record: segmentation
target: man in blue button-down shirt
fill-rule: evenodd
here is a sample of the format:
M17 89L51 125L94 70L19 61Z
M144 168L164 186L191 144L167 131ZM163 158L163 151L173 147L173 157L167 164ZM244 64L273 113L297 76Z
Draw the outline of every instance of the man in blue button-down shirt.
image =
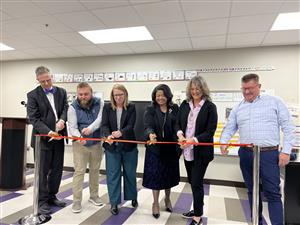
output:
M280 174L279 167L288 164L290 159L290 154L294 141L294 134L295 128L292 122L291 116L286 106L280 98L266 95L260 95L261 84L259 82L259 76L255 74L248 74L242 77L242 91L244 98L239 104L232 109L227 123L222 132L220 143L227 143L238 129L241 143L252 143L261 147L260 164L260 173L261 187L268 202L269 214L272 225L283 225L283 210L280 189ZM242 173L248 192L249 203L252 209L253 170L252 168L253 162L253 153L251 148L241 147L239 150L240 166ZM280 128L284 135L282 150L279 153L278 148L280 142ZM259 203L259 223L262 224L262 203L260 198ZM221 150L222 154L228 154L227 146L221 146Z

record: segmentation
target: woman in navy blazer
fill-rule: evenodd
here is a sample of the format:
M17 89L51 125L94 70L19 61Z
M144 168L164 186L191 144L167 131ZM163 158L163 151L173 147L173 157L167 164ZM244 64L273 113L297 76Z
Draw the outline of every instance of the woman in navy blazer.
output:
M103 109L101 128L102 136L107 138L107 141L103 145L105 150L107 181L109 197L111 205L111 212L113 215L117 215L119 211L118 206L121 202L121 171L123 167L124 189L124 200L132 200L131 204L134 208L138 206L137 197L136 172L138 152L136 144L130 143L125 143L111 142L112 139L118 139L135 140L134 126L136 119L136 112L135 105L128 102L128 93L125 87L120 84L115 84L112 89L110 99L110 103L106 103Z
M217 110L215 104L211 102L210 93L207 85L204 79L200 76L194 76L189 82L187 86L187 100L183 101L179 109L176 126L178 141L184 143L180 146L183 151L184 160L189 182L191 185L193 196L194 210L182 214L183 217L188 218L193 218L193 219L190 225L195 225L203 223L201 217L203 213L204 197L203 179L207 168L210 161L212 161L214 157L214 146L195 146L184 142L203 142L212 143L214 134L217 126Z

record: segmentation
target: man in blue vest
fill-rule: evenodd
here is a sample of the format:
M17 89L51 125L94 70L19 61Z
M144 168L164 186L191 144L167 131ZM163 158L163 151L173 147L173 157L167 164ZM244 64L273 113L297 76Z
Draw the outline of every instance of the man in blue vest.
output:
M73 201L72 210L75 214L81 212L82 208L81 204L82 198L82 193L84 177L85 171L86 173L87 164L89 164L89 181L90 197L88 201L97 206L103 205L98 194L99 184L99 172L102 156L102 150L100 141L81 140L73 141L73 159L75 172L73 178ZM91 87L87 82L78 83L77 90L77 99L70 105L68 112L68 123L71 135L76 137L93 138L100 138L100 127L102 116L102 112L104 104L103 100L93 96L93 92Z

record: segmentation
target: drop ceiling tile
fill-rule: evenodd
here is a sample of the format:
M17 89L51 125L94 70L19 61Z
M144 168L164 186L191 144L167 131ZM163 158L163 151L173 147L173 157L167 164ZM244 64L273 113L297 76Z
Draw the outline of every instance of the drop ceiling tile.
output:
M199 36L219 35L225 34L227 30L228 19L227 18L223 18L221 19L203 20L197 21L187 22L187 27L188 25L189 32L192 37Z
M280 1L237 1L232 3L231 14L231 16L238 16L253 15L260 14L277 13L280 8L282 4L282 2Z
M117 54L115 55L122 54L132 54L134 53L126 44L122 43L114 43L112 44L102 44L98 45L99 48L103 50L109 54Z
M193 47L193 49L221 49L225 48L225 43L226 37L225 35L221 35L219 36L215 36L199 37L195 37L191 38Z
M26 17L37 16L46 15L46 12L45 12L38 7L36 5L29 1L1 1L1 11L2 11L8 14L13 17L19 18Z
M163 51L168 51L185 50L192 50L192 47L191 42L189 38L182 38L178 39L174 39L160 40L157 41L161 47Z
M109 8L123 6L128 6L130 4L128 0L113 0L115 1L109 0L111 1L103 0L94 1L88 0L80 0L81 4L85 6L86 8L91 10L103 8Z
M30 43L27 41L26 41L22 38L2 38L0 42L1 42L7 45L16 49L17 50L21 50L26 49L35 48L35 47L34 43Z
M179 22L183 22L184 18L181 10L180 5L177 1L164 1L162 2L147 4L134 5L133 7L135 8L142 19L145 23L146 24L159 24L164 23Z
M32 55L25 52L16 50L11 50L13 51L7 51L1 52L0 56L1 55L0 59L3 60L12 60L25 59L34 57Z
M188 33L185 23L169 23L167 24L149 25L147 27L154 38L155 39L161 39L178 38L187 37L189 36Z
M91 42L82 36L78 33L77 32L74 32L70 33L62 33L52 34L48 35L50 36L54 39L62 43L67 46L78 45L88 45L92 43L93 42Z
M283 44L300 44L300 31L298 30L288 30L286 31L270 31L266 36L262 44L263 45Z
M229 31L228 29L229 34L236 33L245 33L258 32L262 32L269 31L272 25L276 18L277 14L269 14L265 15L246 16L238 17L231 17L229 20Z
M226 45L228 48L233 47L239 47L260 46L260 45L264 38L266 33L265 32L261 32L259 33L252 33L236 34L232 34L227 36L227 43Z
M145 4L150 3L161 2L165 0L130 0L128 1L132 4Z
M29 49L23 50L24 52L29 54L37 58L52 58L57 57L57 55L44 49L40 48L36 48L34 49Z
M296 1L285 1L282 6L280 10L278 11L281 13L295 12L299 12L300 10L300 1L298 0L294 0Z
M82 54L68 47L64 46L60 47L56 47L46 48L43 49L49 52L52 52L54 54L58 57L76 57L83 56Z
M1 11L0 12L0 21L2 24L2 21L10 20L14 18L13 17L8 15L8 14Z
M24 40L32 44L37 47L49 47L62 46L64 45L60 42L46 35L41 34L43 35L31 36L26 36L25 35Z
M86 45L82 46L71 46L69 47L76 51L82 54L83 55L88 56L101 55L105 55L106 53L95 45Z
M105 26L96 16L91 13L87 11L83 11L85 12L75 12L71 13L57 14L53 16L56 18L62 23L71 28L75 31L81 31L94 30L103 29L106 27Z
M130 6L125 6L123 7L111 8L94 10L92 11L94 15L98 17L108 28L119 28L124 27L137 26L144 25L143 21L141 20L139 16L134 9Z
M220 18L229 17L230 7L230 2L229 0L225 1L199 1L183 0L185 1L181 1L182 7L184 12L185 18L188 21L198 20L205 19Z
M41 34L39 31L35 30L29 26L27 25L29 24L24 23L22 19L13 19L15 20L10 20L1 22L0 26L1 28L1 35L3 35L5 37L13 37L20 36L33 35L37 35Z
M135 42L128 42L127 45L128 46L136 53L154 52L160 52L161 50L160 46L154 41L139 41Z
M58 20L52 16L48 15L44 16L32 17L23 18L23 22L27 24L28 28L29 26L30 28L43 33L59 33L70 32L73 30L72 29L62 23Z
M43 1L37 0L32 1L41 9L49 14L54 14L72 12L81 11L85 10L85 8L80 2L76 1L53 1L45 0Z

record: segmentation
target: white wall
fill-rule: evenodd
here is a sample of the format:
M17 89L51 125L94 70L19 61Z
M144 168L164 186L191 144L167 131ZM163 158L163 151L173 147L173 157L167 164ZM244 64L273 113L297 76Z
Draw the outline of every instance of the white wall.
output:
M282 46L236 49L183 52L134 55L111 56L53 59L14 61L1 62L1 67L0 86L1 90L0 97L0 116L5 117L26 117L26 111L24 107L20 105L21 100L26 100L26 93L37 85L35 78L34 71L37 66L42 65L49 67L52 73L102 72L119 72L142 71L187 69L210 68L216 67L265 66L273 66L276 70L256 72L261 76L262 89L274 89L276 95L280 96L288 103L295 104L299 104L299 45L295 46ZM206 175L207 178L240 181L242 180L238 166L238 158L230 157L216 156L214 163L210 165ZM239 90L240 86L240 77L246 73L235 72L237 73L209 73L203 74L211 90ZM129 82L124 83L129 91L130 100L150 100L151 91L159 82ZM99 91L104 93L104 98L107 100L113 83L93 83L92 85L95 91ZM173 92L177 90L184 90L186 85L186 81L178 81L174 82L166 82L171 88ZM68 91L75 91L76 84L61 84ZM66 164L72 165L71 150L67 150L66 155ZM140 173L144 167L140 166Z

